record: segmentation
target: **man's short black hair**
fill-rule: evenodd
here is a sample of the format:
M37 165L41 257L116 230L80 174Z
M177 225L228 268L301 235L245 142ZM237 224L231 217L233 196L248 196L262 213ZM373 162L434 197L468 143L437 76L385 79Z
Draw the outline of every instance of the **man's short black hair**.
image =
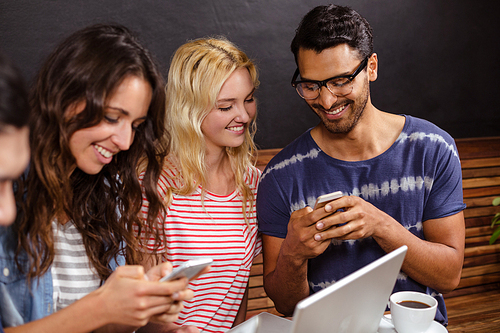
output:
M304 16L296 31L296 34L291 44L291 49L297 63L297 55L300 48L311 50L315 51L319 53L326 49L342 44L346 44L359 52L360 59L370 56L373 52L373 36L372 29L368 22L359 13L348 7L335 5L317 6Z
M25 83L20 72L6 56L0 52L0 131L3 126L12 125L18 128L22 128L28 124L30 109L28 102L27 92Z

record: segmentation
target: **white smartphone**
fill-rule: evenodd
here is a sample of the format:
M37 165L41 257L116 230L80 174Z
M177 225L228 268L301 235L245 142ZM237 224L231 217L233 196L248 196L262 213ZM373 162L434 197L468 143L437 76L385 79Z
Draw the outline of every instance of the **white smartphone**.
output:
M169 274L161 278L160 281L161 282L169 281L184 277L188 277L188 280L192 278L198 274L202 270L206 267L212 264L213 260L209 258L204 258L202 259L198 259L190 260L177 267Z
M338 191L319 196L316 201L314 207L314 209L317 209L323 207L329 202L339 198L343 196L342 192L341 191Z

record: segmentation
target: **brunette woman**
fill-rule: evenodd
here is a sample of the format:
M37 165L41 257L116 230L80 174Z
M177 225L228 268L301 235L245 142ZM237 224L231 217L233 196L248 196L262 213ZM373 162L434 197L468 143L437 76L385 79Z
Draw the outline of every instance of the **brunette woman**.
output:
M31 162L27 176L20 186L22 196L21 209L13 229L1 230L0 241L8 260L3 272L9 271L7 282L1 284L1 316L6 332L46 332L132 331L150 321L170 322L176 319L183 300L192 296L185 279L163 284L157 280L171 269L170 264L156 266L146 273L142 266L133 266L139 259L135 251L140 242L132 234L132 224L141 225L137 217L141 207L141 188L138 181L136 167L142 158L148 160L143 183L152 213L157 214L162 206L156 195L156 184L161 168L158 162L166 154L162 144L166 139L163 82L151 55L125 27L117 25L96 25L81 30L68 37L51 53L38 75L30 97L32 116L30 123ZM118 263L132 264L119 267L113 271Z

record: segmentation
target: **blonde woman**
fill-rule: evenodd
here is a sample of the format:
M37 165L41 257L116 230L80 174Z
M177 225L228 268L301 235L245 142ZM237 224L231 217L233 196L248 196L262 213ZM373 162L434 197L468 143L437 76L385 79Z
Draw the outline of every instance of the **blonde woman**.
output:
M261 251L261 243L257 236L257 227L255 211L255 197L260 171L252 165L252 158L255 148L253 137L255 130L256 102L253 96L259 83L255 66L243 52L225 38L209 38L196 40L186 43L177 50L171 62L167 86L167 130L172 136L170 152L164 163L158 186L167 208L165 214L160 214L156 230L150 236L147 251L151 254L145 263L146 269L160 261L169 261L175 267L190 259L210 257L214 260L210 272L191 282L189 288L194 291L194 298L186 303L176 324L196 326L202 332L224 332L245 319L247 298L247 288L252 260ZM158 243L153 240L158 233L163 240ZM143 207L143 214L147 214L147 202Z

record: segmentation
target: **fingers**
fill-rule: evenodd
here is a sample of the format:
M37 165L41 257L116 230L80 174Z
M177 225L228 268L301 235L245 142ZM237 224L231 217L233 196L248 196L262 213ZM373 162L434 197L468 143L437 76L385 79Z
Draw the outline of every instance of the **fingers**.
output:
M154 311L155 315L151 316L150 321L158 323L170 323L176 321L180 312L182 311L184 307L182 302L175 302L167 306L160 306L151 309Z
M193 297L193 293L190 289L189 291L180 292L176 294L176 298L167 296L146 296L142 297L141 301L136 302L137 306L136 311L138 318L146 318L151 321L164 323L173 322L178 319L178 315L184 309L183 301Z
M121 323L134 326L142 326L149 320L151 316L159 316L159 320L166 322L176 321L178 313L183 309L183 301L193 298L193 291L187 289L188 283L187 278L179 279L174 281L164 282L146 280L146 275L142 266L119 266L116 271L110 276L102 287L98 289L97 296L105 300L106 306L102 307L107 310L106 315L111 322L116 323ZM158 265L150 274L160 274L171 269L171 264L166 264Z
M185 289L175 293L172 295L172 299L176 301L180 301L191 300L194 296L194 292L190 289Z
M310 233L315 232L313 229L315 224L320 217L315 217L315 212L309 206L304 208L296 211L291 214L290 221L288 225L288 233L297 238L298 239L305 237L307 239L311 237Z
M343 197L349 200L348 206L342 211L338 211L330 216L321 220L316 223L316 227L317 231L314 236L315 241L321 241L329 239L337 239L341 240L358 239L366 238L372 236L377 230L377 221L381 220L380 211L362 199L357 197ZM336 200L342 200L344 198Z
M354 230L353 226L354 222L350 222L341 226L334 225L315 234L314 236L314 240L319 242L326 241L332 239L338 239L342 240L353 239L358 239L354 235Z
M162 324L175 322L179 317L179 316L178 312L177 314L163 314L152 316L149 321L155 323L157 323ZM173 331L176 332L178 331Z
M165 314L174 315L175 315L181 312L184 307L183 304L183 302L175 301L177 302L172 303L168 309L168 310L165 311Z
M157 281L162 277L169 274L172 270L172 266L170 262L165 262L158 265L153 266L146 274L149 280L152 281Z
M339 226L350 222L359 218L359 216L356 216L357 212L364 202L365 201L357 197L348 196L344 196L329 203L324 207L324 212L318 212L320 217L317 222L315 226L317 230L322 231L329 229L335 226Z
M325 241L331 239L357 239L362 238L363 233L357 234L364 224L361 213L364 200L358 197L344 196L325 205L324 210L330 213L330 215L318 221L315 226L317 231L312 238L317 241Z
M313 235L314 239L318 241L320 240L320 236L316 235L318 231L323 231L334 227L340 224L347 223L349 220L346 215L340 215L339 213L349 210L354 204L356 199L348 196L336 199L328 203L324 206L317 209L313 211L309 214L310 223L316 230L312 231L316 234ZM324 235L321 237L324 239Z
M295 224L298 221L306 221L306 222L299 223L306 226L311 225L310 221L309 223L307 222L308 218L308 215L312 212L313 212L312 208L307 206L307 207L295 211L291 214L290 219L292 221L296 221Z
M341 209L347 209L351 207L352 207L358 203L358 200L362 200L362 199L356 196L344 196L340 198L332 201L326 204L324 208L326 212L334 212Z
M135 279L144 279L145 274L144 269L144 267L139 265L125 265L123 266L119 266L113 273L115 276L124 277Z
M172 297L164 296L149 296L146 301L145 308L151 309L151 314L157 315L162 314L175 315L182 311L183 307L183 301L192 299L194 295L193 290L186 290L181 292L175 293Z
M186 277L174 280L162 282L155 281L150 282L145 286L145 290L147 294L154 295L158 295L167 296L176 294L186 290L188 286L188 281Z
M347 223L352 219L350 214L345 214L345 212L341 211L336 211L333 213L331 213L327 216L319 220L315 223L315 229L318 231L322 231L328 229L337 227L340 225Z
M318 232L315 226L322 213L318 210L314 211L309 206L296 211L291 214L290 222L288 225L288 232L283 247L286 248L289 255L307 258L315 257L323 252L326 248L313 239L314 234Z
M190 325L188 326L183 326L176 330L175 333L199 333L199 331L197 327Z
M140 326L143 326L149 322L160 323L162 324L175 322L178 318L180 312L183 308L182 302L178 306L173 306L172 304L166 305L165 304L154 307L150 307L147 309L140 311L136 312L136 318L129 317L130 319L134 319L139 323L141 320L142 322Z
M196 326L188 325L189 326L185 326L179 327L175 329L167 331L166 333L198 333L200 332Z
M117 284L119 280L128 285L129 290L133 291L139 295L160 296L173 296L175 293L178 300L190 299L192 296L192 292L187 290L188 284L188 280L185 278L178 279L166 282L151 281L144 272L143 266L126 265L118 267L108 280L111 284L115 279ZM172 268L170 263L165 263L155 267L150 270L152 275L156 276L156 272L167 271Z

